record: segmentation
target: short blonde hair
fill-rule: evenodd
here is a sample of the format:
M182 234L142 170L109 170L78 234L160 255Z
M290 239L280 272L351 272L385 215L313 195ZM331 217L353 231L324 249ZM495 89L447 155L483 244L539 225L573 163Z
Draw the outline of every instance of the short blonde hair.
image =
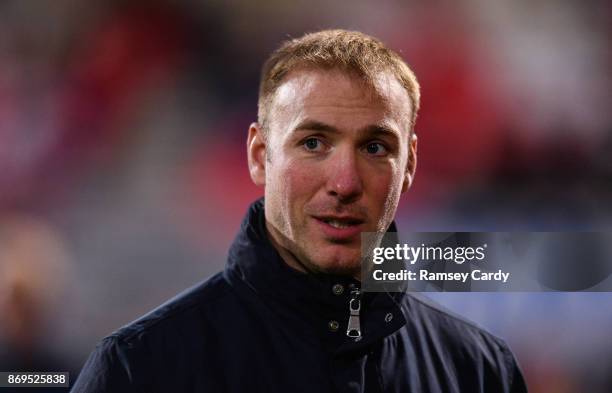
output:
M406 90L410 98L412 109L409 128L413 129L420 103L420 88L415 75L408 65L403 61L399 54L385 46L380 40L360 32L335 29L310 33L298 38L286 41L275 51L271 55L263 65L259 90L258 107L258 121L263 129L266 129L271 104L275 93L287 74L300 67L311 67L325 69L338 69L356 75L361 78L367 83L372 84L376 75L381 72L390 72Z

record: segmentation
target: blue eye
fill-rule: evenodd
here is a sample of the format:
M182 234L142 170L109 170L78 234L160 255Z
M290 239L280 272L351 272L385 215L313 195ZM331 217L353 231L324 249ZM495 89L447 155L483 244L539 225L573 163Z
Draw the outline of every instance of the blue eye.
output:
M375 155L379 156L387 153L385 146L380 143L370 143L366 145L366 150L368 154Z
M321 141L315 138L308 138L303 142L303 146L308 150L310 151L314 151L318 150L321 146Z

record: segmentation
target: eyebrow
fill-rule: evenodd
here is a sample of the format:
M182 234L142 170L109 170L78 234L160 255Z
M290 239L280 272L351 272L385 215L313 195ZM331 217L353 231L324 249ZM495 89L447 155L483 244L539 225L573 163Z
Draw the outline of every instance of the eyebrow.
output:
M337 133L340 131L335 127L319 121L307 119L299 123L294 129L294 131L317 131Z
M339 133L340 131L335 127L331 125L315 120L309 119L305 119L296 126L293 130L294 132L301 131L316 131L334 133ZM399 132L394 130L394 129L383 124L373 124L364 127L359 130L359 133L370 134L375 134L384 135L389 134L395 137L399 137Z

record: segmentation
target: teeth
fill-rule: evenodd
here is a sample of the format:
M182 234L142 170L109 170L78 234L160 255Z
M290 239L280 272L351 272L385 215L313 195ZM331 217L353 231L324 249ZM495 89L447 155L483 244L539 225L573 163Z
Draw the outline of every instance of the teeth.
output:
M342 229L343 228L347 228L352 225L347 223L338 221L336 220L327 220L326 222L330 225L336 228Z

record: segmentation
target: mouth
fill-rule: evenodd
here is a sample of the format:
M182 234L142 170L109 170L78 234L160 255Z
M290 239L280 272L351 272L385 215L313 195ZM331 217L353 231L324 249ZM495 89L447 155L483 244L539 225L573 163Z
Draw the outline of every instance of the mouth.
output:
M314 217L319 220L335 228L342 229L362 224L364 220L360 220L355 218L344 218L322 217Z
M348 240L353 238L362 232L365 220L357 217L347 216L333 216L313 216L314 220L319 223L323 234L328 238L336 240Z

